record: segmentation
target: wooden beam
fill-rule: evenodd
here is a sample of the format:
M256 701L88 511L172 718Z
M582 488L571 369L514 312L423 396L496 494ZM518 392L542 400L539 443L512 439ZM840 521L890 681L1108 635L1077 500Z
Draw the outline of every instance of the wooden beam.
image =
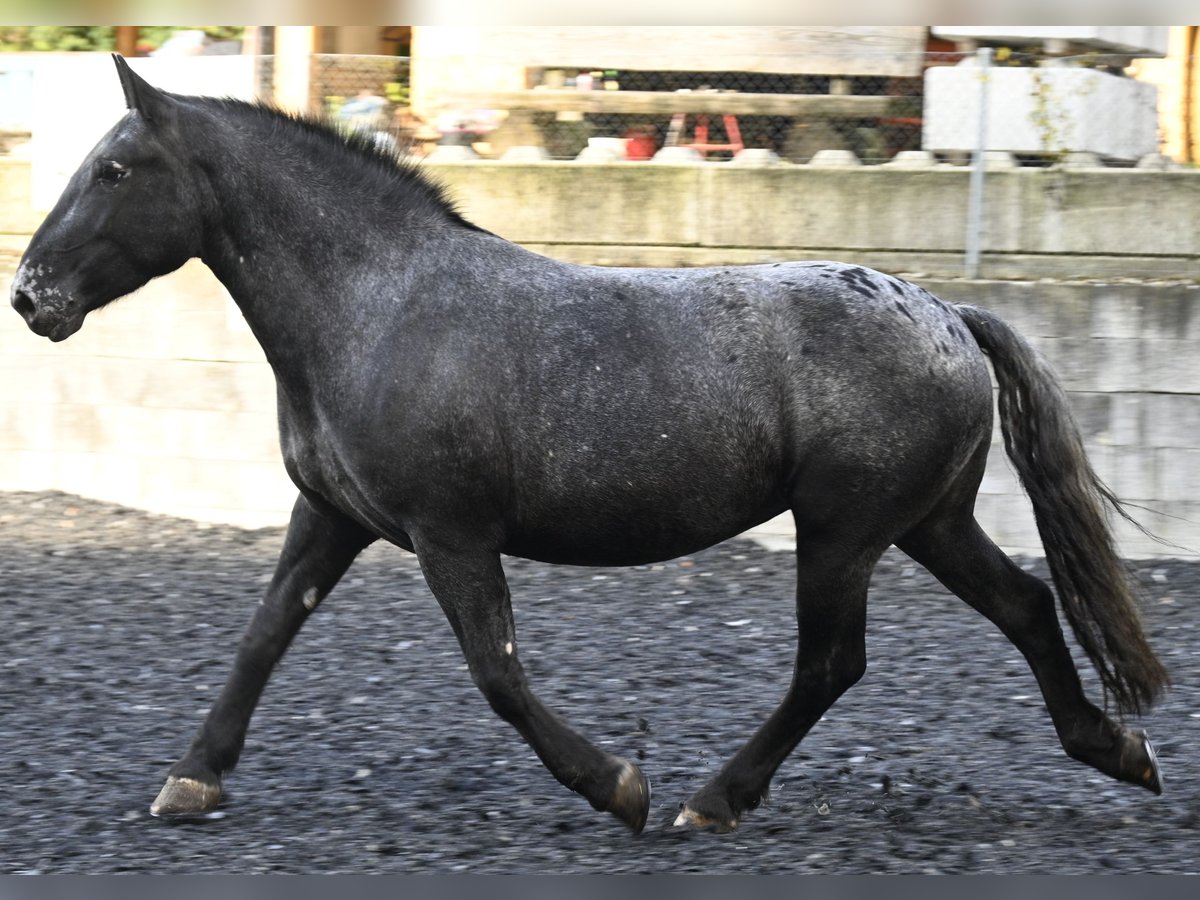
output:
M551 112L614 113L665 116L683 112L743 116L763 115L815 119L834 119L877 118L920 114L920 100L912 97L865 95L760 94L710 91L660 92L640 91L582 91L539 88L525 91L446 94L436 99L440 108L499 109Z
M668 26L529 25L523 26L417 26L457 29L488 63L531 67L703 72L708 71L856 76L917 77L921 74L928 26L778 26L682 25Z

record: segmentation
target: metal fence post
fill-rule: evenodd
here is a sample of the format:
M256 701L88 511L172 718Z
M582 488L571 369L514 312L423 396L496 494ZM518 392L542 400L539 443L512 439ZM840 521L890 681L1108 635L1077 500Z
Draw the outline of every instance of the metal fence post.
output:
M980 269L981 242L983 222L983 198L985 157L987 141L988 98L992 47L980 47L976 55L979 72L978 116L977 125L977 143L970 176L967 223L965 273L968 278L978 278Z

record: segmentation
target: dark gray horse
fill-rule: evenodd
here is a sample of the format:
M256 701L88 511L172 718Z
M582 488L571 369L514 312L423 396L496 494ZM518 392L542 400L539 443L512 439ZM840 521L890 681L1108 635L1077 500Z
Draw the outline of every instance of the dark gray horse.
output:
M1116 723L1086 699L1058 622L1051 588L1014 565L977 526L972 511L992 432L992 394L985 353L995 366L1007 448L1031 497L1065 615L1121 713L1148 709L1167 677L1143 636L1130 585L1114 551L1103 508L1115 502L1088 465L1064 395L1044 363L1010 327L983 309L948 305L917 286L856 266L824 262L669 271L579 267L540 257L467 223L419 171L320 124L239 102L171 95L152 88L116 58L129 112L91 152L28 248L12 288L12 304L34 332L59 342L77 331L88 313L199 256L239 304L276 374L283 457L299 492L276 573L241 643L231 675L188 752L173 768L152 812L187 813L212 809L238 759L253 710L273 668L309 614L367 545L380 537L413 552L460 642L474 680L496 712L517 729L559 781L639 831L649 811L649 784L637 766L596 747L540 703L522 671L501 554L588 566L639 564L697 551L789 509L796 524L798 646L792 680L777 709L739 752L683 806L678 822L728 829L760 802L776 769L826 709L864 673L866 589L874 564L895 543L1000 628L1028 659L1066 752L1115 778L1161 791L1156 761L1145 735Z

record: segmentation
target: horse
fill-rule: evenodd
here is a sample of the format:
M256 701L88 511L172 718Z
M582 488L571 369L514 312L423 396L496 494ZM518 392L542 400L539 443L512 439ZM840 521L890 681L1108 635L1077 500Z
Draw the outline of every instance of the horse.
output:
M763 800L774 772L831 705L864 674L868 582L880 556L894 544L1000 629L1027 659L1064 752L1117 780L1162 793L1160 769L1147 734L1124 721L1151 708L1170 680L1140 625L1137 588L1117 554L1108 516L1121 501L1096 477L1064 393L1049 364L1003 319L981 307L949 304L913 283L850 263L802 262L672 270L581 266L540 256L470 223L419 166L322 120L236 100L180 95L156 89L114 56L128 111L90 152L29 244L13 282L10 302L34 333L61 342L79 329L88 314L198 256L241 308L276 377L281 456L298 491L274 575L237 648L232 671L185 754L170 769L150 812L183 817L215 809L272 669L309 616L365 547L380 539L413 552L488 705L517 731L558 781L639 833L650 809L650 782L635 763L599 748L540 702L523 672L502 556L595 567L639 565L689 555L790 510L795 526L797 644L791 679L777 707L736 753L679 808L676 826L728 831ZM1031 500L1055 589L1013 563L978 526L974 512L997 409L1007 452ZM1104 709L1088 699L1058 618L1055 592L1064 615L1100 679Z

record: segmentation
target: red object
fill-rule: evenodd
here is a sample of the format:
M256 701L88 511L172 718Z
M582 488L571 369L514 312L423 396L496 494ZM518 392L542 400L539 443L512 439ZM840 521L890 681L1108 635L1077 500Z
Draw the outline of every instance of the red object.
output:
M634 130L627 133L626 148L626 157L630 160L648 160L654 157L657 150L657 143L652 129Z
M728 143L709 143L709 116L705 114L697 114L694 129L693 141L689 143L681 143L680 146L688 147L696 150L703 155L717 151L729 151L735 153L741 151L744 147L737 118L732 115L725 115L721 117L724 124ZM677 114L671 128L672 132L682 134L685 126L687 114Z

